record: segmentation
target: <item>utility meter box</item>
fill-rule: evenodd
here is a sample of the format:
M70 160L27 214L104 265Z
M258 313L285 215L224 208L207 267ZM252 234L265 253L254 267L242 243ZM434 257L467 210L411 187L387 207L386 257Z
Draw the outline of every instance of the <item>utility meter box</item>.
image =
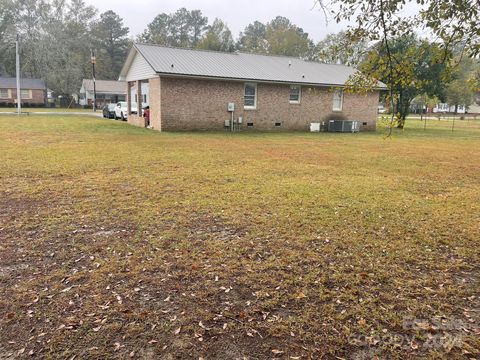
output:
M243 117L238 117L238 124L242 124L243 122Z
M228 104L227 108L228 112L234 112L235 110L235 104L233 103L228 103Z
M320 123L310 123L310 132L320 132Z

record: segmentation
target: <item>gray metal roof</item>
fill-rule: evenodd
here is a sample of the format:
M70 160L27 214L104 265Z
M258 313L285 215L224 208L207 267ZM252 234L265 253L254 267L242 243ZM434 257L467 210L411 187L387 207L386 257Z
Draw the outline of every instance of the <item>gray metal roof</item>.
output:
M96 80L95 83L96 93L115 94L127 94L127 86L125 81L107 80ZM82 85L86 91L93 92L93 79L83 79Z
M40 79L25 78L21 78L20 85L21 89L38 90L45 90L46 86L44 80ZM16 88L16 78L8 77L0 77L0 88L7 89L12 89Z
M305 84L326 85L330 86L334 85L343 86L349 77L358 70L344 65L327 64L303 60L291 57L263 55L244 53L231 53L196 50L141 44L135 44L134 46L156 72L162 74L238 79L272 82L279 82Z

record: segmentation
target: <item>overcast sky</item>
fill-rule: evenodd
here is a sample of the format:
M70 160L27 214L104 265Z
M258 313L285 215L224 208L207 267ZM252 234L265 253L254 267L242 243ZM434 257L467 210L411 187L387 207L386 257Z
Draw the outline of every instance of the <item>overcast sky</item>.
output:
M225 21L232 31L235 38L250 23L257 20L265 23L278 15L287 17L294 23L308 33L313 40L318 41L324 38L326 34L337 32L342 29L342 25L337 25L333 20L326 24L324 14L319 10L318 6L314 8L314 0L159 0L86 0L86 2L95 6L102 12L112 10L121 16L133 35L140 34L158 13L174 13L178 8L185 7L189 10L199 9L209 19L210 24L216 16Z

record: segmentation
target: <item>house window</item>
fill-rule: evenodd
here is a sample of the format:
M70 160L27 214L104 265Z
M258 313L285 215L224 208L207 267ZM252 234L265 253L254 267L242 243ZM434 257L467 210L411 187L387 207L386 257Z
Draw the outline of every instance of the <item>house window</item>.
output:
M143 94L143 103L147 103L147 95L145 94Z
M244 90L244 108L247 109L256 109L257 103L257 84L253 83L245 83Z
M301 103L300 102L301 94L301 87L295 85L290 87L290 103L297 104Z
M8 89L0 89L0 98L9 98L9 93Z
M247 127L253 127L254 126L253 122L248 122L247 125Z
M343 90L335 90L333 94L333 111L342 111L343 107Z
M282 123L280 122L275 122L275 127L281 127L282 125Z
M32 98L31 93L31 91L27 89L21 89L21 99L30 99Z

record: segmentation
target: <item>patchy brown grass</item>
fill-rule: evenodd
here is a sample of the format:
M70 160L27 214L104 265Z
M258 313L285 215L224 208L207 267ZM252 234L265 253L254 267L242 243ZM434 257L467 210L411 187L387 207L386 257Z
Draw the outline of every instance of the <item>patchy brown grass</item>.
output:
M156 133L117 122L87 118L41 116L24 118L0 116L0 358L29 357L47 358L244 359L319 359L423 358L470 359L479 358L480 286L480 127L477 122L457 122L453 134L447 122L430 122L425 133L420 122L410 121L406 130L385 141L380 134L292 134Z

